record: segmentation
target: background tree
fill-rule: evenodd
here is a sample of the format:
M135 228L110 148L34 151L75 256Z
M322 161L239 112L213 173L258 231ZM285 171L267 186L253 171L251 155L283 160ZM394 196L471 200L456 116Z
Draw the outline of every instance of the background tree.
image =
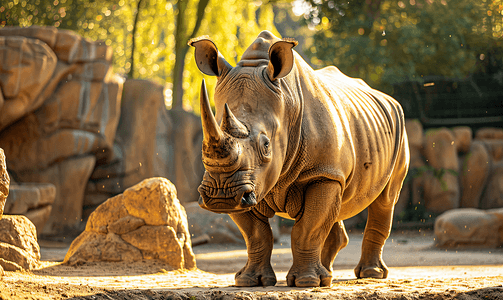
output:
M464 77L474 70L482 52L487 51L486 45L493 45L501 43L501 14L502 8L500 0L484 0L480 1L464 0L365 0L346 1L338 0L323 1L308 0L304 10L307 24L316 30L308 55L311 56L311 62L319 66L336 65L349 76L362 78L372 86L392 93L392 84L405 80L418 80L427 75L439 75L451 77Z
M198 98L201 74L193 61L193 50L186 44L191 38L201 35L209 35L215 42L231 64L235 64L239 59L246 48L255 38L261 30L268 29L279 35L275 28L273 8L277 3L290 2L281 0L251 2L243 0L221 0L217 1L203 0L118 0L36 0L31 1L9 0L0 3L0 27L10 25L18 26L45 25L72 30L85 37L94 40L102 40L114 50L114 71L127 77L153 80L166 85L166 106L199 111ZM216 78L208 78L209 92L216 81Z

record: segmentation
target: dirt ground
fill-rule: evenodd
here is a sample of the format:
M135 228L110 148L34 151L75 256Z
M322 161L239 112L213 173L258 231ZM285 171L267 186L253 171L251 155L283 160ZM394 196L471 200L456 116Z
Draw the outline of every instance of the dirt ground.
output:
M385 247L383 257L390 269L389 277L383 280L367 279L356 279L352 270L359 261L362 232L349 232L350 244L341 251L335 262L332 285L325 288L291 288L286 286L286 274L291 264L290 238L286 235L281 237L273 252L272 261L278 280L276 287L239 288L234 286L234 274L246 263L246 250L244 246L206 244L194 248L199 269L190 271L170 271L168 266L159 261L142 261L134 263L89 263L76 267L61 265L69 245L41 241L42 265L37 269L30 272L6 272L0 283L0 299L188 299L379 299L503 299L503 249L465 250L442 250L434 247L434 235L429 231L393 232Z

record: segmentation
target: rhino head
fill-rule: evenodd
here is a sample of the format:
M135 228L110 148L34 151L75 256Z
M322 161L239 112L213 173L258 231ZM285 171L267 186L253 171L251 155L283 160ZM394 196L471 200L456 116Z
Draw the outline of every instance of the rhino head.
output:
M281 79L291 72L294 62L292 47L298 43L292 40L281 40L265 30L245 52L236 67L232 67L219 52L214 43L206 38L198 38L188 43L195 48L195 57L198 68L206 75L217 76L215 95L216 116L212 114L205 84L203 79L200 99L203 134L202 157L206 172L198 189L200 195L199 204L202 208L219 213L231 213L247 211L258 204L274 186L280 176L287 150L288 140L288 112L285 105L285 95L282 91Z

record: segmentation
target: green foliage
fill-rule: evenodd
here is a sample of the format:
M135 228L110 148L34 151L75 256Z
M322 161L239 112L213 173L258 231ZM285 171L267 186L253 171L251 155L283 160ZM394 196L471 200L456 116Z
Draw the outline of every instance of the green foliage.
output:
M390 92L393 84L406 80L416 80L421 81L421 77L428 75L441 75L451 77L464 77L475 70L483 58L481 54L502 46L501 41L503 34L501 12L503 7L501 0L385 0L369 1L365 0L349 1L336 0L324 1L309 0L312 9L305 15L308 24L316 29L310 50L311 62L319 66L336 65L349 76L362 78L372 86ZM497 60L503 58L498 52Z
M7 0L0 3L0 27L12 25L17 26L45 25L72 30L83 36L92 40L102 40L114 50L114 71L125 76L130 72L133 63L134 67L131 78L150 79L167 86L166 94L167 106L175 106L173 94L176 79L181 78L181 86L184 92L181 98L184 103L178 103L186 110L199 111L199 90L202 76L193 60L193 50L186 45L191 36L209 35L229 62L234 65L261 30L266 29L278 34L274 25L273 5L279 2L288 2L288 0L262 1L251 2L243 0L200 1L196 0L74 0L33 0L29 1ZM133 31L138 8L138 1L142 1L137 19L135 36L135 52L131 63L131 56L133 37ZM208 89L211 95L216 82L216 78L207 78ZM177 69L179 73L174 72L177 60L181 60ZM198 26L198 15L203 15Z
M459 175L457 171L451 169L447 169L441 168L437 169L431 166L427 165L423 166L414 168L410 168L406 177L404 181L404 183L406 183L412 179L410 178L416 178L421 176L425 173L429 173L433 175L433 177L437 179L439 182L443 191L445 191L448 189L447 184L443 177L446 173L450 173L455 176Z

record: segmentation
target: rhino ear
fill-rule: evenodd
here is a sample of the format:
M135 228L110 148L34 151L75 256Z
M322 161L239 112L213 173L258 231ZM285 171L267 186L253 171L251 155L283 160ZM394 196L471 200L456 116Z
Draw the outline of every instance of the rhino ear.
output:
M293 53L292 48L298 44L298 42L292 39L285 39L280 41L275 42L269 49L269 63L267 68L269 77L271 81L281 78L289 74L293 66L294 62L294 57Z
M220 53L214 43L209 39L205 37L202 37L190 40L188 44L195 48L195 58L197 66L201 72L207 75L214 76L220 76L225 73L233 67L224 59L224 58Z

